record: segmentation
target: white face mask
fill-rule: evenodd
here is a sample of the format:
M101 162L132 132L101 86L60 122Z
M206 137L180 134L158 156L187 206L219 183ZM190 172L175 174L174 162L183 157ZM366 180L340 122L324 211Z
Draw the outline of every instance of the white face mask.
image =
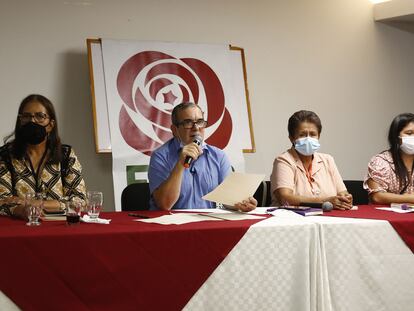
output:
M405 153L409 155L414 155L414 137L413 135L411 136L405 136L401 137L402 142L400 146L400 149Z

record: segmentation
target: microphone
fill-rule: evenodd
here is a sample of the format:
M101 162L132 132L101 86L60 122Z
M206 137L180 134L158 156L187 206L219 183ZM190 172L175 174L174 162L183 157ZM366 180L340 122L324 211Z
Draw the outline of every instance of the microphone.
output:
M332 210L333 209L333 205L331 202L327 201L326 202L320 203L302 202L300 202L299 206L301 206L313 208L322 208L322 210L327 212Z
M193 160L194 159L190 156L186 156L186 157L184 161L183 165L185 168L189 168ZM200 146L202 142L202 140L201 136L194 136L193 139L193 143L198 144L196 145Z
M333 210L333 204L331 202L327 201L322 203L322 207L323 211L328 212L332 210Z

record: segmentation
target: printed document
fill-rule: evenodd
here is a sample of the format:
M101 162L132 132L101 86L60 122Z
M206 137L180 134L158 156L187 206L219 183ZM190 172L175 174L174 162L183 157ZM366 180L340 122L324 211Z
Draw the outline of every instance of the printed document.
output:
M202 197L202 198L206 200L231 206L233 206L237 203L247 199L247 198L252 197L255 192L263 180L265 176L264 174L254 174L236 173L234 172L227 176L225 180L211 192Z

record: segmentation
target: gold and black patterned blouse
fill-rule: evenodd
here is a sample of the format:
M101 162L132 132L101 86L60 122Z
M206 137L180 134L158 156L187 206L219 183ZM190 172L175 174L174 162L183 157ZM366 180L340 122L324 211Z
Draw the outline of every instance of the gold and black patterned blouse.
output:
M56 164L46 163L41 167L39 177L33 171L29 160L25 159L17 159L12 156L8 144L0 148L0 200L12 196L16 196L24 198L26 193L42 193L46 200L61 200L75 197L85 203L86 195L85 184L81 173L82 169L80 164L72 148L67 145L62 145L62 161ZM8 211L0 209L0 214L8 214Z

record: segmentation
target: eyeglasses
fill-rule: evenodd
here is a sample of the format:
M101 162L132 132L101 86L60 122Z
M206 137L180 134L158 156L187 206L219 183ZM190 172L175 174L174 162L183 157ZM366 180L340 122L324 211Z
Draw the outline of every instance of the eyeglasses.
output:
M21 122L26 123L30 122L33 118L38 123L42 123L50 117L46 114L42 112L37 112L33 114L29 113L25 113L19 114L19 118Z
M193 125L197 125L198 128L205 128L207 125L207 121L206 121L203 119L199 119L195 121L188 119L187 119L178 123L177 126L181 126L186 129L191 129L195 126Z

